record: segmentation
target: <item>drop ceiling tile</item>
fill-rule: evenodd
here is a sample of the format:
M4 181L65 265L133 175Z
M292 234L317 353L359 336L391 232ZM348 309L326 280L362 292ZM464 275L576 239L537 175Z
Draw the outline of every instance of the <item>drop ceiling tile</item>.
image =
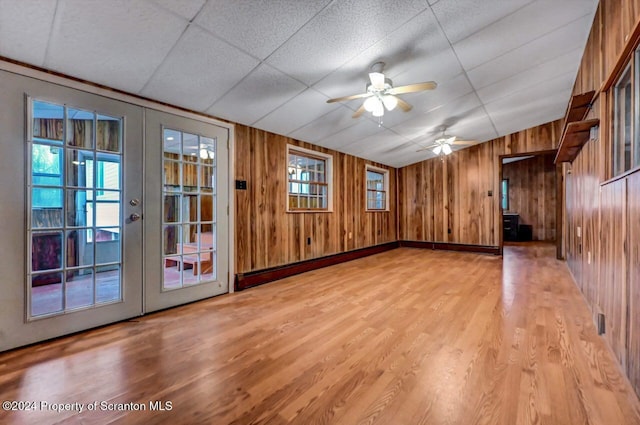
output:
M350 0L332 3L296 33L267 59L270 64L307 84L312 85L391 33L428 7L424 0L409 0L402 2L401 6L395 2L377 2L373 8L369 0Z
M488 103L509 95L518 91L536 86L544 85L547 81L567 74L572 83L575 79L578 67L582 54L581 49L577 49L566 54L537 66L524 71L513 76L477 90L478 95L483 103Z
M287 135L337 108L341 105L326 103L327 97L312 89L307 89L254 124L254 127L283 135Z
M411 142L404 142L394 146L390 146L386 149L381 151L369 151L364 154L366 159L382 163L394 167L399 168L408 164L425 160L434 156L432 152L423 150L419 152L420 147Z
M370 120L364 119L355 119L349 118L356 122L355 124L323 139L317 142L318 145L342 151L343 148L350 144L378 133L382 130L377 124Z
M583 51L587 36L590 18L586 17L573 23L499 57L467 72L469 78L476 89L482 88L515 75L528 71L532 68L570 53L576 50ZM578 68L579 61L574 65Z
M290 136L296 139L314 143L326 138L331 138L332 135L357 124L360 120L352 118L353 110L343 106L333 110L327 114L318 118L310 123L290 133Z
M314 85L314 88L330 97L335 97L364 92L366 86L369 81L368 74L373 63L380 61L385 62L384 72L386 76L393 79L396 85L432 80L455 70L462 71L459 63L437 23L430 9L427 9L386 37L361 53Z
M286 41L330 2L330 0L272 0L268 1L242 0L210 0L196 19L195 22L232 44L263 60Z
M579 19L588 16L592 22L596 0L566 0L560 1L540 0L531 3L492 25L478 32L472 36L453 45L464 68L469 70L558 29L562 28ZM557 40L558 44L562 45L564 40Z
M100 0L59 0L47 57L44 63L45 67L67 74L127 91L137 93L145 84L176 42L187 25L186 21L148 2L121 0L114 0L107 2Z
M546 84L525 89L485 105L487 111L501 136L560 118L564 115L572 88L573 76L562 76L553 80L549 80Z
M231 120L246 125L252 124L301 92L306 88L303 84L295 80L265 64L261 64L229 92L217 101L206 112L215 116Z
M190 26L141 93L148 97L175 104L200 111L204 111L258 65L258 61L215 37L203 30L195 26Z
M0 55L41 67L45 59L45 53L55 13L56 3L48 0L30 1L0 0Z
M453 100L442 106L421 114L418 114L407 120L397 125L392 127L394 131L410 139L416 138L430 131L436 131L442 128L443 126L450 127L465 117L466 115L474 113L474 110L481 106L480 101L474 92Z
M151 0L156 4L169 10L190 21L195 17L207 0Z
M531 2L533 0L485 0L481 1L475 0L442 0L434 4L432 8L437 18L451 43L455 43L506 17Z
M380 128L379 131L363 139L360 139L342 148L342 151L356 156L365 157L364 155L371 154L375 152L385 152L409 142L409 140L388 129Z
M518 109L518 115L512 115L502 116L490 113L501 136L509 134L550 122L564 117L567 104L573 90L569 89L549 95L549 97L531 102Z

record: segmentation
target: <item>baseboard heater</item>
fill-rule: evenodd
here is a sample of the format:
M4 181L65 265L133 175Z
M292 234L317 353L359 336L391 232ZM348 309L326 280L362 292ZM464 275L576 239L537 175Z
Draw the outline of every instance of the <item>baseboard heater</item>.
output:
M309 271L357 259L402 247L406 247L437 250L445 250L500 255L500 248L492 246L473 245L437 242L409 241L402 240L326 256L255 271L244 273L238 273L235 277L234 287L235 291L239 291Z

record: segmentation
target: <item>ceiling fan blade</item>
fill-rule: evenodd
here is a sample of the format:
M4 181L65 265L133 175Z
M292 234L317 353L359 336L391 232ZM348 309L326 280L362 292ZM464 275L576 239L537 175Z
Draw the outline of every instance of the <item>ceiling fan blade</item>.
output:
M398 97L396 97L397 101L397 106L401 108L404 112L407 112L411 110L413 106Z
M453 145L460 146L469 146L477 144L479 142L472 140L455 140L453 144Z
M336 98L330 99L325 102L329 103L340 102L350 100L362 98L369 97L373 94L369 93L361 93L363 94L359 94L347 96Z
M387 92L390 94L395 94L393 95L399 94L410 93L428 90L432 90L437 87L437 83L432 81L427 82L419 83L402 86L392 88Z
M358 118L365 112L365 108L364 105L361 105L355 112L352 116L352 118Z
M439 146L436 144L430 144L432 145L425 146L417 150L416 152L420 152L428 150L431 150L437 146Z

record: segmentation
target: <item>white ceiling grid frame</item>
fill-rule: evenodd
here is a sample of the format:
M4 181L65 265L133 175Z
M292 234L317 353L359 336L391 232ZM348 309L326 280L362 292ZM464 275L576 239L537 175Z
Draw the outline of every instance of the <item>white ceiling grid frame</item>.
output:
M543 85L548 81L567 73L571 73L575 74L575 64L581 60L582 54L581 48L574 50L543 63L494 83L476 90L482 102L487 103L494 101L513 93L534 86Z
M274 67L311 86L389 34L429 6L422 0L390 1L376 2L376 7L371 7L371 0L354 0L350 1L335 1L323 10L265 60Z
M202 8L207 0L150 0L154 3L190 21L192 21Z
M453 47L465 69L471 69L521 46L552 32L592 13L593 6L588 1L580 0L537 0L475 33L470 37L454 43ZM555 13L547 13L551 7Z
M133 93L138 93L174 45L188 24L188 22L148 2L121 0L58 0L54 24L43 67Z
M0 55L12 58L39 66L43 66L48 42L52 27L55 14L56 2L49 0L40 0L30 1L0 0Z
M296 139L303 140L313 143L317 143L321 140L328 138L337 133L343 130L358 124L358 123L370 120L356 120L352 118L352 111L342 104L341 107L333 109L330 112L303 126L290 133L291 137ZM323 146L328 147L324 143Z
M432 9L436 15L448 39L453 43L458 42L478 32L484 28L517 11L535 0L441 0L432 4Z
M380 127L374 122L370 120L352 120L355 121L355 125L350 126L339 131L319 141L318 144L322 146L334 149L341 150L345 147L361 139L364 139L381 131Z
M574 21L543 36L490 60L475 68L468 70L469 77L473 85L478 89L510 77L518 73L524 72L539 64L552 60L576 49L583 51L586 43L586 36L584 32L584 27L589 25L593 21L593 16L586 16ZM579 60L573 67L576 73L579 66Z
M168 102L172 100L179 99L178 105L200 111L204 111L227 92L258 65L259 61L198 27L191 25L141 92L144 96Z
M194 22L226 41L240 48L261 60L265 59L329 4L332 0L209 0L197 17Z
M320 117L330 112L336 108L345 108L337 104L326 104L328 98L315 90L311 88L304 91L260 120L254 123L255 127L280 134L287 135Z
M273 68L265 63L261 64L208 109L207 113L227 119L239 116L243 117L240 124L251 125L267 114L306 89L305 85Z
M0 0L0 55L119 89L338 150L358 149L361 157L396 166L405 165L429 157L429 153L411 154L406 141L424 143L440 125L449 125L448 132L464 139L488 140L563 116L598 0L395 0L373 3L365 0L63 0ZM439 82L438 90L402 95L415 107L408 113L394 111L384 115L381 128L369 113L356 120L349 118L363 100L327 105L327 98L364 92L370 64L381 59L386 62L385 73L396 86L431 80Z

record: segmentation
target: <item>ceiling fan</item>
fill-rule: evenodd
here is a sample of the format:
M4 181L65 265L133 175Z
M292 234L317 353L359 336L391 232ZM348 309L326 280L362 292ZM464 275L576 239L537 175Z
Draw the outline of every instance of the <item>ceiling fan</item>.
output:
M461 140L454 136L445 134L446 128L442 127L442 134L430 145L421 148L416 151L419 152L427 150L432 150L434 154L442 157L450 154L453 152L452 147L453 145L460 146L471 145L477 143L476 141L468 140Z
M366 86L366 92L359 94L341 97L327 100L327 103L331 103L345 101L354 99L365 98L365 100L352 116L354 118L358 118L366 111L371 112L374 117L383 117L385 110L392 111L397 106L405 112L411 111L412 107L411 105L397 96L397 95L435 89L438 85L432 81L394 87L392 81L383 74L384 62L376 62L371 67L371 71L369 75L370 82Z

